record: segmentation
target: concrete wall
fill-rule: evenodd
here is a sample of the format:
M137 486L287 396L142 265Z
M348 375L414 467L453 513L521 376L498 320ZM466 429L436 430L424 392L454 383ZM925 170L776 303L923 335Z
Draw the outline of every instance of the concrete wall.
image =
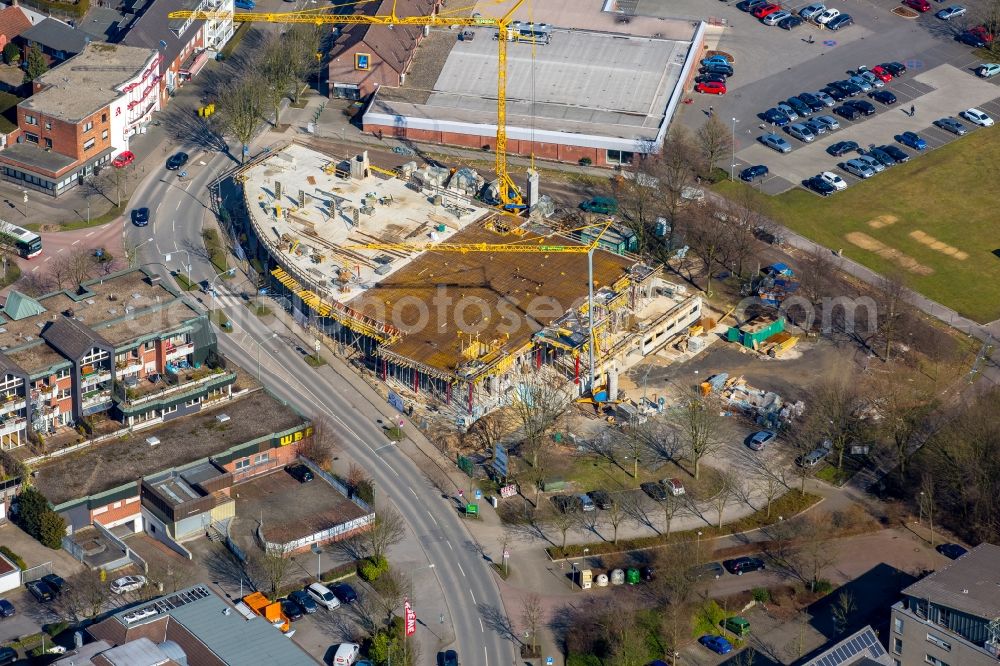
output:
M0 555L0 564L4 565L3 569L10 569L7 573L0 575L0 593L9 591L19 587L21 583L21 573L19 568L11 561L2 555Z

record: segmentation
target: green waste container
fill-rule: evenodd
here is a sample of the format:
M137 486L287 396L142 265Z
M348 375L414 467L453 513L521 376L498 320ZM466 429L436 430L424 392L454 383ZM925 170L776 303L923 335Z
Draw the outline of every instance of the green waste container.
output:
M635 568L629 568L626 572L626 580L627 584L634 585L640 583L640 573L639 569Z

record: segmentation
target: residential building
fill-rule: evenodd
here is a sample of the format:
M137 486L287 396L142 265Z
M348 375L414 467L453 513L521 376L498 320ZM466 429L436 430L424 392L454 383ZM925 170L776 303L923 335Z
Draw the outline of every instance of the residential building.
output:
M206 585L195 586L121 610L106 619L90 626L86 630L92 637L109 645L124 647L141 642L144 648L157 647L170 661L152 661L140 652L122 654L119 659L100 661L100 656L91 658L94 664L113 664L126 663L132 666L151 666L164 663L191 664L201 666L242 666L248 664L281 664L285 666L314 666L317 662L264 618L231 605ZM83 661L66 661L78 664Z
M234 24L232 20L233 0L148 0L141 6L136 8L134 17L120 29L125 33L120 43L127 46L157 50L159 55L159 93L161 106L165 105L170 95L186 81L197 75L202 68L225 44L234 35ZM189 19L181 21L168 19L169 12L179 10L208 11L219 12L221 18L206 20Z
M6 449L26 445L31 431L45 437L56 434L64 427L97 416L129 426L165 421L200 410L202 401L229 395L236 376L216 352L216 341L208 318L185 302L179 293L142 269L132 269L82 283L78 289L59 291L34 299L13 290L0 310L0 329L5 333L0 348L0 447Z
M819 653L796 662L796 666L892 666L892 662L874 629L867 625L861 629L829 646L824 646Z
M984 543L948 565L928 575L902 591L903 599L892 607L889 647L895 666L996 666L1000 655L1000 546Z
M0 51L25 31L32 27L32 22L22 9L17 4L3 8L0 12Z
M50 66L56 65L84 51L87 45L100 40L100 38L57 19L48 17L20 33L17 40L22 48L22 58L26 57L27 51L37 45L46 58Z
M425 34L421 26L397 25L392 26L376 25L349 25L338 29L338 35L331 49L329 68L329 96L356 100L367 97L380 86L397 87L403 84L406 74L411 66L416 48ZM398 17L430 15L440 8L441 0L378 0L357 5L356 13L368 15L388 14L393 9Z
M93 42L86 45L79 54L34 80L34 95L18 104L17 113L19 133L16 143L0 153L0 167L4 179L51 196L58 196L75 186L129 147L129 140L159 107L160 56L155 50Z

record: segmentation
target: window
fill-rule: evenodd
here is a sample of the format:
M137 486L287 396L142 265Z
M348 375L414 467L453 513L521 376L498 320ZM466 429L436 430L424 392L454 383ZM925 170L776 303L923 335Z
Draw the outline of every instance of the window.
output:
M625 164L632 164L634 157L634 153L629 151L607 150L607 162L612 165Z
M24 117L25 121L26 124L31 125L38 125L36 117L29 115L26 114Z
M107 113L102 113L101 120L102 123L106 123L108 119Z
M892 651L896 654L901 654L903 647L902 640L898 638L894 638L893 641Z
M88 150L92 148L95 144L96 140L93 138L91 138L84 142L83 146L83 150Z
M947 663L938 658L934 656L929 654L925 654L925 662L934 666L949 666Z
M44 125L46 130L51 130L52 126L50 121L46 121Z
M928 633L926 636L927 641L945 650L950 651L951 649L951 644L948 642L935 635Z
M109 135L109 134L108 130L103 130L102 133L102 140L107 140Z
M25 141L29 143L38 144L39 138L37 134L27 133L26 131L25 135Z
M261 464L268 462L269 458L269 453L267 452L257 454L253 457L255 466Z
M192 407L197 405L201 403L201 399L202 398L198 397L186 401L185 404L186 407Z
M248 468L250 466L250 462L249 458L243 458L245 459L240 459L235 462L235 467L236 471Z
M56 379L62 379L70 376L70 368L64 368L59 370L56 375Z
M62 388L59 392L58 398L61 399L69 398L71 395L71 389L67 388L63 389Z
M903 631L904 622L902 618L896 617L894 620L894 629L896 633L902 633Z
M950 609L938 607L938 616L937 623L942 626L951 628L951 621L952 613Z
M52 139L47 137L45 138L44 139L44 144L45 148L50 149L52 148Z
M170 414L175 413L178 409L179 408L175 405L173 406L167 407L162 410L162 413L164 416Z
M89 121L84 124L83 131L85 133L91 131L93 128L93 121Z

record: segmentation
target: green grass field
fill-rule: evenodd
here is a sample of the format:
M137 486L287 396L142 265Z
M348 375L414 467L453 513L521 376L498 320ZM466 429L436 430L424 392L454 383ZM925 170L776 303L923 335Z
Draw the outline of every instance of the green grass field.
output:
M904 276L910 287L982 324L1000 318L1000 257L993 252L1000 250L1000 212L997 208L994 184L1000 179L1000 127L977 130L941 148L914 157L907 163L893 167L826 199L800 189L774 197L760 196L765 211L776 221L834 250L843 249L844 255L882 273L895 271ZM724 182L715 186L724 195L746 185ZM873 249L870 239L880 244Z

